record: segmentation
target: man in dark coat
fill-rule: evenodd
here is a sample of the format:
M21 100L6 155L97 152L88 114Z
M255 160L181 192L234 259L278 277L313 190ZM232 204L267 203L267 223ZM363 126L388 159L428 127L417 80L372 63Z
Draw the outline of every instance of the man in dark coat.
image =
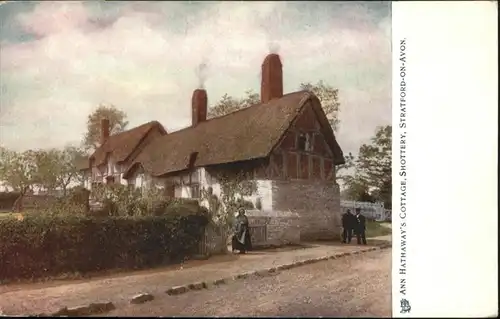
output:
M361 242L365 245L367 244L365 231L366 233L366 221L365 217L361 214L361 210L360 208L356 208L356 217L355 215L356 221L356 232L357 244L361 244Z
M248 219L245 214L245 210L241 207L238 212L238 216L236 217L234 230L234 234L232 238L232 251L238 250L240 254L244 254L248 251L252 249L251 239L250 234L249 223Z
M354 216L351 212L350 209L347 209L347 212L342 215L342 219L343 235L342 242L345 243L349 243L351 242L354 225L353 221L355 220Z

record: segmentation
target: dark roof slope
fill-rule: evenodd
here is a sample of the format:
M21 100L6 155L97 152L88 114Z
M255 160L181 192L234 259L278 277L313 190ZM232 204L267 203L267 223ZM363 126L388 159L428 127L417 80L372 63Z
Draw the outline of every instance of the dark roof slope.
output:
M158 138L147 146L135 160L134 164L140 163L145 170L154 176L158 176L183 170L188 168L191 154L197 152L195 167L199 167L267 157L304 106L306 101L311 99L314 108L323 125L327 127L326 138L332 149L337 164L342 164L344 160L342 152L335 139L334 135L318 100L313 93L306 91L285 94L282 98L272 100L267 103L255 105L229 114L202 122L194 127L189 127Z
M157 121L152 121L126 131L110 136L103 145L96 149L94 153L89 157L94 159L97 166L105 163L107 154L110 153L113 158L118 162L125 161L131 154L151 129L157 127L165 134L167 134L163 126Z

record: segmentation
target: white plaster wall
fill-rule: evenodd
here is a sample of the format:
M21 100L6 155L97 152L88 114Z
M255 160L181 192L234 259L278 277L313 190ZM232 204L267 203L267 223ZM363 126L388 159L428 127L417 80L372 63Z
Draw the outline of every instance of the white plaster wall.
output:
M113 176L117 177L116 182L122 185L127 185L129 184L127 180L123 178L123 174L121 172L118 176L118 172L125 171L121 165L118 165L111 161L108 161L106 165L99 167L101 168L93 167L85 179L84 183L84 187L90 190L92 182L97 182L106 183L106 176Z
M267 180L257 180L257 190L255 194L251 196L244 196L244 199L251 202L255 205L259 197L262 205L262 211L272 211L272 185L271 181ZM205 188L212 187L213 194L220 197L221 193L221 187L217 180L206 171L205 168L198 168L200 188ZM205 201L201 203L206 206L209 204Z
M272 182L268 180L257 180L257 192L251 196L245 196L244 199L252 202L255 206L259 197L262 205L262 211L272 211L273 199L273 189ZM204 167L199 167L191 173L191 182L199 184L201 190L211 187L214 195L220 197L221 193L221 189L220 185L214 177L210 175ZM180 198L191 198L191 190L189 186L190 178L189 173L183 173L171 178L176 185L175 188L175 197ZM152 178L152 177L142 173L138 173L130 178L132 184L140 188L150 187L153 183L158 187L164 186L166 181L165 178ZM201 205L208 206L207 201L202 201Z
M255 206L257 201L257 198L260 198L261 203L262 207L262 211L271 211L272 209L272 196L273 192L272 181L268 180L257 180L257 191L255 195L251 196L251 198L249 198Z

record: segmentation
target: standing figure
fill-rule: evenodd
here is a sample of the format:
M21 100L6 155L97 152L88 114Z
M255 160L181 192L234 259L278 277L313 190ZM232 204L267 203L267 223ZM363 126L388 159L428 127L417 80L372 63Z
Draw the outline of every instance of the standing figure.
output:
M350 243L352 238L353 230L353 229L355 225L354 221L355 219L354 215L351 213L350 209L347 209L347 212L342 215L342 225L343 229L342 242L345 243Z
M355 216L357 224L356 231L357 244L361 244L361 242L365 245L367 244L365 231L366 233L366 221L365 217L361 214L361 210L360 208L356 208L356 216Z
M240 208L238 212L238 216L236 217L234 230L234 234L232 238L232 251L238 250L240 254L244 254L252 249L249 225L248 219L243 208Z

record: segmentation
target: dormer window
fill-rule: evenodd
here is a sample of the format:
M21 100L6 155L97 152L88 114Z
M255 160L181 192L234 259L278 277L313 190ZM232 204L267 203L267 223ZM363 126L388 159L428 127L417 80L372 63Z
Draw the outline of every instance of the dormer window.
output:
M312 151L312 137L311 133L300 133L298 137L297 144L297 146L298 150L303 151Z

